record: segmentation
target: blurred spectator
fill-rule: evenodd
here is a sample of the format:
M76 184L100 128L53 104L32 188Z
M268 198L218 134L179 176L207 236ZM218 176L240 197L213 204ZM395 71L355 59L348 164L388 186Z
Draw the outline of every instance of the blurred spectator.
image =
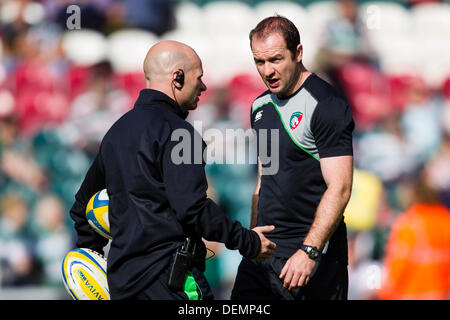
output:
M337 17L329 21L323 30L324 36L319 43L319 50L316 56L316 68L335 88L338 92L348 100L351 107L357 130L365 130L372 129L375 122L382 120L390 115L392 102L390 101L387 77L378 69L378 57L371 43L366 25L359 15L357 0L338 0L337 5Z
M382 286L379 292L380 299L406 299L410 300L435 299L441 299L445 300L450 298L450 211L440 203L435 189L432 184L429 168L425 167L419 175L415 184L414 193L415 204L410 207L405 213L399 216L394 223L387 245Z
M5 117L0 119L0 150L2 150L6 148L11 148L15 146L17 142L17 138L19 134L16 117L12 116L7 116Z
M66 209L62 202L58 197L51 195L46 195L39 199L35 209L35 217L34 226L37 237L37 241L35 245L36 256L39 260L43 270L43 276L41 280L41 284L62 288L61 277L60 273L61 263L66 255L75 245L73 234L66 224Z
M32 253L32 237L29 228L29 209L25 200L20 196L16 194L6 194L1 198L0 209L0 269L0 282L1 286L15 286L37 284L39 279L39 268L34 259Z
M375 244L375 240L372 233L364 231L355 232L350 230L348 234L349 264L349 289L348 296L349 300L371 300L376 298L376 289L379 289L381 278L381 271L380 262L373 257L371 253L373 252Z
M174 0L116 0L116 1L125 5L126 9L126 24L130 27L145 29L154 33L159 36L174 28L175 24L174 9Z
M450 132L444 134L443 141L437 154L431 159L429 163L430 169L430 178L439 195L440 199L445 206L450 209Z
M18 130L17 122L14 117L8 117L0 121L0 175L2 182L2 187L5 187L8 182L14 182L23 185L32 191L38 193L40 189L46 186L47 180L42 168L38 165L29 149L27 142L18 138L19 133Z
M37 193L46 185L47 180L45 174L32 156L31 157L26 154L21 153L11 150L4 150L2 154L1 163L1 168L4 173L11 179L21 184L25 185L32 190Z
M440 115L440 122L442 130L442 139L438 150L434 156L429 161L430 178L443 204L450 209L450 100L447 100Z
M402 129L409 144L415 147L416 161L420 164L424 163L428 160L437 152L441 142L442 136L442 128L440 124L440 120L442 115L442 105L439 99L432 99L422 82L412 80L407 87L406 104L402 116L401 123Z
M66 116L69 104L65 93L66 87L66 60L62 55L60 44L61 40L61 31L50 23L29 26L16 30L12 28L6 36L6 57L2 61L7 74L6 88L15 96L14 107L14 114L19 122L21 135L31 135L49 124L61 123Z
M376 64L377 58L374 50L370 42L365 25L358 15L358 4L356 0L337 0L338 7L337 18L330 20L323 31L324 35L319 45L320 49L316 57L316 63L317 71L323 72L340 93L345 96L346 94L345 89L338 78L337 72L341 67L350 62L355 61L372 64Z
M368 37L366 27L358 15L358 2L355 0L338 0L338 18L331 20L326 27L325 32L325 36L323 40L323 47L330 51L328 58L332 60L328 63L331 63L337 66L348 59L359 59L371 62L376 56Z
M65 136L69 140L71 145L81 149L96 149L100 142L106 132L116 120L132 107L132 102L123 90L117 88L113 83L114 75L111 66L108 62L100 62L90 68L90 74L86 82L86 88L79 95L75 97L70 108L70 113L64 124L60 127L73 133L73 137Z
M384 182L394 182L413 172L417 168L416 149L405 137L400 124L401 114L395 113L379 124L375 130L364 132L358 140L357 156L355 160L358 167L375 174Z

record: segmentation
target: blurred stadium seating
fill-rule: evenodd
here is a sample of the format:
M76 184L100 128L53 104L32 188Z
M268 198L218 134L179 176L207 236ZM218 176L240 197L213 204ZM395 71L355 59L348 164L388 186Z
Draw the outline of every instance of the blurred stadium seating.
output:
M412 203L408 191L418 169L425 166L439 166L440 170L450 170L450 144L450 4L446 1L358 1L355 21L348 21L348 1L257 1L172 0L169 14L166 6L154 4L165 15L174 19L163 31L150 25L138 27L127 15L126 7L131 1L96 0L81 4L81 30L68 30L66 8L71 2L44 0L4 0L0 4L0 200L0 299L68 298L61 283L49 276L63 253L74 245L74 232L68 213L76 192L105 132L116 119L130 108L145 83L142 71L142 62L148 49L159 40L172 39L187 43L195 49L203 61L204 77L208 90L202 97L198 110L191 113L189 120L203 120L210 127L248 128L249 105L265 88L256 71L249 46L248 33L263 17L279 13L292 20L300 30L305 66L331 82L350 102L357 125L354 137L355 161L358 177L353 201L349 207L350 299L374 299L380 284L369 287L364 285L364 272L369 267L380 268L384 253L384 245L392 221ZM208 165L208 174L215 199L230 216L248 225L252 190L256 173L255 166ZM218 298L228 299L239 257L216 247L217 255L207 262L207 275ZM444 204L450 205L450 174L435 178ZM20 216L21 203L26 203L25 223L11 230L12 221ZM56 212L54 216L39 214L43 199L55 199L44 204ZM64 222L52 224L50 220L58 220L59 204L64 207ZM358 193L371 193L372 198L366 204ZM59 249L52 255L48 254L50 243ZM20 248L17 255L11 254L10 248ZM368 212L358 218L357 210Z

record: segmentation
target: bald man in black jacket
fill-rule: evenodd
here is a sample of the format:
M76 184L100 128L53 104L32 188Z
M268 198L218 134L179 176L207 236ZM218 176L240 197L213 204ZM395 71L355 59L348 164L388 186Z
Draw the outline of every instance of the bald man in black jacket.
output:
M206 251L202 238L224 243L228 249L238 249L243 256L252 259L263 260L273 255L276 245L264 237L263 233L272 231L274 226L263 226L248 230L224 214L206 194L207 186L203 160L196 164L194 141L199 138L202 143L201 156L206 145L186 119L189 110L196 109L200 94L207 89L202 80L203 71L200 59L192 48L176 41L162 41L152 47L145 58L144 67L147 88L141 91L133 109L122 116L106 133L96 157L75 197L75 202L70 212L77 234L77 246L89 248L101 253L108 241L92 229L86 219L85 211L88 201L97 191L106 188L109 196L109 220L112 239L107 261L107 274L111 299L205 299L212 298L211 290L203 274ZM183 243L187 236L196 242L195 263L185 278L195 282L196 292L169 289L167 282L170 264L176 251ZM185 130L191 137L190 161L179 164L173 160L175 147L180 142L173 140L172 133L176 130Z

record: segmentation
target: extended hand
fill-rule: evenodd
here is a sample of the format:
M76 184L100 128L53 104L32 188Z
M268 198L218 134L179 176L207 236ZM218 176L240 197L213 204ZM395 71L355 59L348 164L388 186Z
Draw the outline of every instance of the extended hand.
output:
M262 226L253 228L252 230L256 232L260 238L261 243L261 247L260 252L256 258L253 258L258 261L262 261L267 259L273 256L274 253L276 248L276 244L266 238L263 234L264 233L273 231L275 227L273 225L269 226Z
M301 287L307 284L316 265L316 261L310 259L306 253L303 250L299 250L291 256L287 261L283 268L279 277L280 279L284 278L283 286L289 290L297 287Z

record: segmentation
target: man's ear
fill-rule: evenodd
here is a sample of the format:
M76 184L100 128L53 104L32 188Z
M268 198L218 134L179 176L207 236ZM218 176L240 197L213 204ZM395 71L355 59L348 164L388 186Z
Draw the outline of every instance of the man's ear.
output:
M176 89L181 90L183 86L183 85L176 80L178 75L178 71L173 71L171 75L171 78L172 84Z
M303 49L302 44L298 44L297 48L296 49L296 60L299 64L302 60L303 54Z

